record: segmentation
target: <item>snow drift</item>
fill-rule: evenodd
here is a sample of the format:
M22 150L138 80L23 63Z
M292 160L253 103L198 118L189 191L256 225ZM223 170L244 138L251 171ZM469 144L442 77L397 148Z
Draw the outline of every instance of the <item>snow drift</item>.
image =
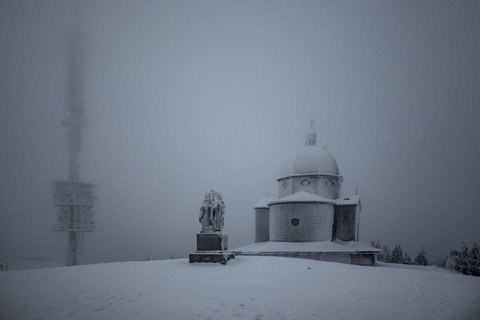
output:
M277 257L239 256L225 266L218 264L189 264L186 259L172 260L115 263L20 271L4 272L0 274L0 319L156 319L383 319L480 319L480 279L450 272L434 272L429 268L403 269L390 266L365 267L310 260Z

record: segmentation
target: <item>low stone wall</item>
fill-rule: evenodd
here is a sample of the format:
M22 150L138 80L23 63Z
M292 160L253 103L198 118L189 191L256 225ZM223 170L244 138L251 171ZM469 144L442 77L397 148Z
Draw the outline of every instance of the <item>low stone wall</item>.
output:
M376 259L375 254L369 253L338 253L316 252L233 252L237 255L256 256L274 256L296 258L316 260L322 261L343 263L348 264L360 265L369 266L376 266Z

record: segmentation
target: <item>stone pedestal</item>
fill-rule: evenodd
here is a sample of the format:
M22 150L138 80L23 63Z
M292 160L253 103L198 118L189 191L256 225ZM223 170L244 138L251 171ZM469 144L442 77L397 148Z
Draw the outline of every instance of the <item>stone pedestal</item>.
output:
M229 249L228 248L228 237L226 234L214 233L198 233L197 236L197 251L189 255L189 263L200 262L210 262L226 264L229 259L234 258L234 254L225 250Z
M226 234L210 233L197 233L197 251L222 251L228 249L228 237Z

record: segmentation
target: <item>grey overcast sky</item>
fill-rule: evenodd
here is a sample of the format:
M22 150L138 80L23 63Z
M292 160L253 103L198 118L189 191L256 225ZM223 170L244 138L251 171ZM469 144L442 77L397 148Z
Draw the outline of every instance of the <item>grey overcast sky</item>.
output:
M480 44L480 1L107 1L0 1L0 11L0 257L41 256L65 262L66 234L51 231L55 218L50 182L67 178L66 132L60 123L65 107L66 36L76 16L81 16L81 25L85 35L84 106L89 126L84 130L80 168L81 180L97 184L96 231L85 236L85 255L81 256L82 263L182 256L195 249L195 235L201 227L196 219L203 194L213 188L222 193L227 208L225 230L229 235L230 248L254 242L254 205L263 195L277 195L276 179L283 160L303 145L310 118L314 118L319 144L326 145L336 159L344 179L343 193L353 193L357 186L362 200L360 235L362 241L378 240L391 246L399 241L412 256L423 246L433 259L447 254L450 249L480 241Z

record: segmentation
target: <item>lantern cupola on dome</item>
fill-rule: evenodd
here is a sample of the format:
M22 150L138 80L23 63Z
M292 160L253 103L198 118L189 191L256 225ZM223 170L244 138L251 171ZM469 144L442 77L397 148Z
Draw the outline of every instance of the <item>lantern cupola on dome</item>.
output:
M339 176L339 171L336 160L330 152L325 148L327 147L320 148L316 146L316 141L317 135L313 128L313 120L310 120L310 132L305 136L306 138L305 146L290 157L285 160L281 168L279 179L287 177L310 174L318 175Z
M313 119L310 119L310 127L311 131L306 135L306 146L316 146L316 139L317 135L313 128Z

